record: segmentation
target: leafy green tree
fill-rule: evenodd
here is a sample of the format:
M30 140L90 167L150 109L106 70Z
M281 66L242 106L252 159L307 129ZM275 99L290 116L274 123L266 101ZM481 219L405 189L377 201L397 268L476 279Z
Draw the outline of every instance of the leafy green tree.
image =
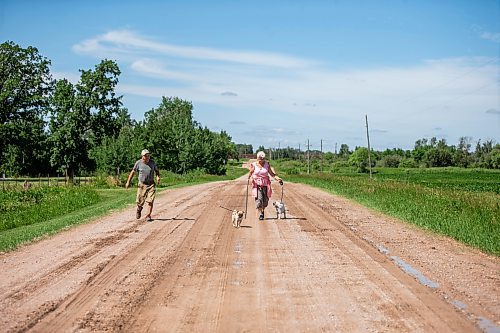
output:
M204 168L207 172L211 174L222 175L226 173L227 164L228 156L235 150L234 145L231 141L231 137L224 131L219 132L221 133L212 133L211 151L211 155L210 162L205 164Z
M194 170L203 170L212 174L222 174L226 172L226 166L228 158L237 156L236 146L231 142L231 138L223 131L219 133L213 133L208 128L204 128L192 119L192 103L175 97L163 97L162 102L158 107L147 112L145 116L144 131L150 151L154 152L156 161L160 169L165 169L177 173L184 173Z
M399 155L396 154L392 155L386 155L381 158L379 162L378 160L378 165L382 166L383 167L397 168L402 160L404 158Z
M329 163L333 162L334 158L335 160L335 155L331 152L326 152L324 155L324 157L325 161Z
M352 165L357 167L357 171L360 172L365 173L363 172L368 172L368 149L365 147L358 147L349 157L348 162ZM375 164L375 163L372 159L371 163L372 168Z
M401 168L417 168L418 166L418 165L413 158L403 158L400 162L398 167Z
M429 150L433 148L436 148L437 142L437 141L436 137L434 137L429 140L425 138L420 139L415 142L414 149L411 153L411 156L416 163L420 165L420 164L424 165L427 163L426 159L426 155Z
M500 169L500 144L496 144L492 151L490 155L491 161L491 167L495 169Z
M141 125L130 119L130 115L124 116L123 125L117 137L108 136L104 138L99 146L91 150L91 157L95 160L97 169L100 173L109 174L120 174L124 172L128 172L139 157L141 151L146 145ZM125 108L123 112L128 112Z
M40 166L47 165L46 160L47 156L44 152L47 138L45 131L45 124L44 117L53 86L53 81L49 69L50 61L41 55L35 47L23 48L12 42L8 41L0 44L0 147L2 147L0 155L0 164L4 165L13 153L17 151L17 162L21 165L16 169L18 173L36 174L48 170ZM13 168L11 162L9 168Z
M489 168L493 168L491 156L494 148L493 142L492 140L488 140L481 144L481 140L478 140L475 151L473 159L474 159L474 166L479 167Z
M72 180L76 170L85 162L90 145L87 139L86 120L85 115L75 110L75 88L69 81L63 79L57 81L52 102L52 113L49 127L51 134L50 138L51 146L51 153L50 162L52 166L66 173Z
M253 146L250 144L236 144L236 147L238 154L253 154Z
M100 144L107 137L116 137L123 117L120 98L115 95L114 91L120 72L115 62L104 60L96 66L94 71L81 71L81 80L74 86L68 81L64 79L57 82L52 102L52 112L50 126L52 148L50 161L53 166L65 171L72 182L76 171L83 169L93 170L96 162L90 159L89 152Z
M158 107L145 113L145 123L144 130L147 134L147 141L149 149L156 152L155 157L155 161L158 165L160 169L164 169L178 173L185 173L187 170L194 169L200 162L189 152L193 150L193 140L196 123L192 120L192 103L175 97L162 97L162 102Z
M349 150L349 146L346 144L341 144L339 152L339 156L342 158L348 158L351 153Z
M453 162L453 156L452 152L448 149L444 148L430 148L426 153L424 159L429 167L444 167L451 166Z
M460 137L458 146L453 153L453 165L456 166L466 168L471 165L473 161L473 157L470 151L472 138L468 137Z
M120 118L122 111L122 107L121 96L116 96L115 89L118 82L118 78L121 72L118 66L114 61L108 60L103 60L92 70L81 70L81 77L76 87L77 92L75 102L77 110L85 115L87 122L86 126L88 130L89 138L94 145L98 145L104 137L109 136L116 137L121 127Z

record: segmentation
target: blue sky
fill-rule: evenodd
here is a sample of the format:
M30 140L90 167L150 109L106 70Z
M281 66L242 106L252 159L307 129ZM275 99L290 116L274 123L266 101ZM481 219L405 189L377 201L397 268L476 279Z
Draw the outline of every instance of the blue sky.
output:
M500 0L384 1L146 1L56 1L3 0L0 4L0 37L2 41L10 40L24 47L36 46L41 54L52 61L51 71L55 77L78 81L80 69L91 69L104 58L116 60L122 72L117 90L134 119L142 120L145 112L159 105L162 97L176 96L192 102L194 119L214 131L225 130L236 142L268 147L305 147L308 138L312 149L320 149L321 139L324 151L334 151L335 145L366 146L365 114L368 116L371 146L379 150L398 147L411 150L416 140L425 137L444 138L450 144L457 144L461 136L472 137L473 147L478 139L500 142Z

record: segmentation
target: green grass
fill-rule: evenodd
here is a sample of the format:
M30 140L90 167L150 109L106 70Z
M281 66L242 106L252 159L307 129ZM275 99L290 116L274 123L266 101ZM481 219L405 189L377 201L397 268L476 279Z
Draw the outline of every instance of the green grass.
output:
M37 186L25 191L13 188L7 191L0 191L0 251L10 251L23 244L51 235L75 225L84 223L115 210L123 208L134 203L136 194L135 187L128 190L119 187L107 188L99 188L87 186L63 187L47 187ZM221 176L207 175L200 173L193 173L186 175L181 175L170 174L166 172L162 173L162 183L158 190L169 188L185 186L214 181L235 179L249 171L240 167L229 166L227 175Z
M495 190L496 177L457 171L451 171L452 175L445 176L425 172L408 174L404 173L391 175L390 171L377 173L374 179L369 179L368 175L357 174L347 175L320 174L312 175L289 175L284 179L288 181L306 183L352 199L366 206L396 217L437 233L449 236L459 241L495 255L500 255L500 197ZM477 181L473 180L478 175Z
M35 221L31 218L32 224L23 223L17 227L6 230L0 231L0 251L7 251L15 249L18 245L32 241L48 235L51 235L63 229L89 221L94 218L104 215L114 209L119 209L125 207L135 200L135 191L126 191L122 189L117 189L113 190L109 189L87 189L86 191L90 197L97 196L97 201L87 206L77 208L65 213L59 213L51 217L45 216L44 220ZM39 203L34 206L43 210L45 206L43 203ZM65 206L62 199L59 207ZM2 223L5 217L2 215Z
M403 181L409 183L419 184L423 186L431 188L450 189L462 191L483 192L490 192L500 194L500 170L472 169L450 168L411 169L380 168L376 168L374 178L381 180Z
M71 187L67 188L61 187L37 187L25 191L21 190L4 191L0 192L0 231L8 230L45 221L49 219L63 215L98 202L99 200L98 194L93 190L87 187Z

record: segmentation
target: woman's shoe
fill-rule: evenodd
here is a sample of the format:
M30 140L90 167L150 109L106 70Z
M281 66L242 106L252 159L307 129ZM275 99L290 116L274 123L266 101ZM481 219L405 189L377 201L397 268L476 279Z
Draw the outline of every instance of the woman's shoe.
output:
M261 212L260 217L259 215L259 220L264 220L264 212Z

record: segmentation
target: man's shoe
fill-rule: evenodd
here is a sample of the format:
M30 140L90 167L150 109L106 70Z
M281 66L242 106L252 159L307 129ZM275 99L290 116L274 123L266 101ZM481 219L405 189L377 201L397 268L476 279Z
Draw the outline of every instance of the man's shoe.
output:
M153 220L150 215L147 215L146 218L147 223L148 222L152 222Z
M136 215L136 219L140 219L141 217L141 215L142 207L138 206L137 208Z
M260 217L259 215L259 220L264 220L264 212L261 212Z

